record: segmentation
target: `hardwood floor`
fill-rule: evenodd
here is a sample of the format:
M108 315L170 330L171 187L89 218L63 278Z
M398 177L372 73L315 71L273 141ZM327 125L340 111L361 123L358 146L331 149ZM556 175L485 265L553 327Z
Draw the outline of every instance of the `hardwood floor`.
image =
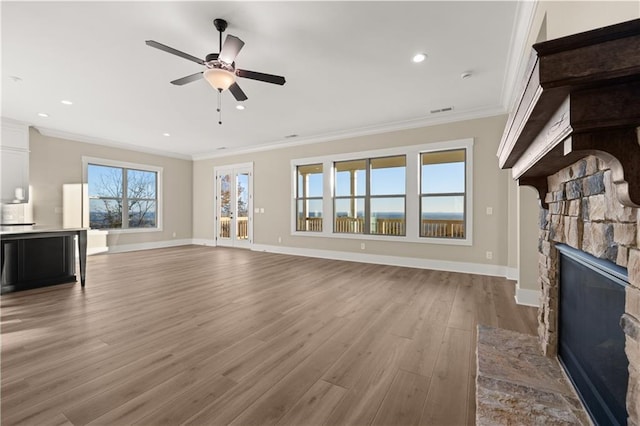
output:
M501 278L318 259L221 248L190 246L176 248L89 257L86 289L75 283L1 296L2 345L1 412L3 425L135 424L342 425L456 425L475 423L475 327L480 323L533 334L536 327L536 309L515 305L512 284Z

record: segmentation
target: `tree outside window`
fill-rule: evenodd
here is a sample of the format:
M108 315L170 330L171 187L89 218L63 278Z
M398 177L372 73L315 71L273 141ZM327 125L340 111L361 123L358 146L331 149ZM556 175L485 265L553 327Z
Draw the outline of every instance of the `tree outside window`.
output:
M89 212L89 219L90 227L94 229L119 229L142 228L158 228L157 218L158 196L157 198L158 178L157 172L116 167L94 164L88 164Z

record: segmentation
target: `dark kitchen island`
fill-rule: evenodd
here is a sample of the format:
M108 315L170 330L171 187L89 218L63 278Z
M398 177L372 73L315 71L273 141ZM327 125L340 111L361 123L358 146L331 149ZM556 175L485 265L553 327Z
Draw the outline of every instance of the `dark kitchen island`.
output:
M1 293L24 290L51 285L78 281L75 274L75 262L76 236L78 240L80 279L83 288L85 284L86 270L87 228L58 228L39 226L0 226L2 286Z

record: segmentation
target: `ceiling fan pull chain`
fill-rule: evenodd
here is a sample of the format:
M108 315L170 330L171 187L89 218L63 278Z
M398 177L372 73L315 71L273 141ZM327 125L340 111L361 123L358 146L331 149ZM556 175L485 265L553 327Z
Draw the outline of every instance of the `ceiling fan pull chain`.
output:
M221 117L221 96L222 90L218 90L218 101L217 110L219 118L218 124L220 125L222 124Z

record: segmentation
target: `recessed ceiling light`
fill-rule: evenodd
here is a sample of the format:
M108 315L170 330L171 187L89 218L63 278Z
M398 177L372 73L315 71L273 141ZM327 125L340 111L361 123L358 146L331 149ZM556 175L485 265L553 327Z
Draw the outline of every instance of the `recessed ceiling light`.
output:
M65 105L72 105L73 103L72 101L66 100L62 100L61 103Z
M225 146L220 146L222 147L218 147L217 150L225 150L228 148Z
M291 135L286 135L285 138L295 138L299 136L298 134L289 134Z
M46 113L41 113L43 112L36 114L41 117L46 118L50 116Z
M240 104L238 105L236 105L236 109L239 110L244 110L245 108L245 106Z
M162 136L169 137L170 135L170 133L166 132L162 134L164 135Z
M461 79L467 79L471 77L472 77L472 73L468 71L467 72L463 72L461 75Z
M11 76L9 77L14 83L18 83L22 82L22 78L21 78L17 76Z
M426 59L427 55L423 53L417 53L412 59L412 60L414 63L418 63L422 62Z

